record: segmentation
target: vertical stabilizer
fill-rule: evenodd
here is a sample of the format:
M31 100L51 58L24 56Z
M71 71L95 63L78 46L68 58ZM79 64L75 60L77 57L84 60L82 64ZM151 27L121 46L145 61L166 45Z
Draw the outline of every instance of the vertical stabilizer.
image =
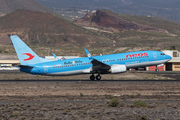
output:
M52 60L45 59L40 57L25 44L17 35L12 35L14 36L10 36L11 39L15 49L18 57L21 64L22 65L31 65L40 63L47 62L51 61Z

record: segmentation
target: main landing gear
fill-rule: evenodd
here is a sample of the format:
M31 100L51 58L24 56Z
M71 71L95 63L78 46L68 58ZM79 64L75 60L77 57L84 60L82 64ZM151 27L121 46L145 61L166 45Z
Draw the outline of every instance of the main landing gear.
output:
M95 77L93 73L90 77L90 80L95 80L96 77L96 80L101 80L101 76L99 74Z
M154 70L157 72L160 70L157 68Z

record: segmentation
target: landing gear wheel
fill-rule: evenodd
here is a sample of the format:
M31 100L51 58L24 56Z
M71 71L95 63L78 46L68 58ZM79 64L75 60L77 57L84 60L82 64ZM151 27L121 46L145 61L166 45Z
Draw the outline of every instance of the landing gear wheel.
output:
M97 75L96 78L96 80L101 80L101 76L99 75Z
M90 78L90 80L95 80L95 76L93 75L91 75Z

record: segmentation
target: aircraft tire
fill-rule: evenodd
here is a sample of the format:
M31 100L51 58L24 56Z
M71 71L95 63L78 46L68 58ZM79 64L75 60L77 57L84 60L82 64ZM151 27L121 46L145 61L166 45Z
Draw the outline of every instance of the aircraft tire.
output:
M93 75L91 75L90 78L90 80L95 80L95 76Z
M101 76L99 75L97 75L96 78L96 80L101 80Z

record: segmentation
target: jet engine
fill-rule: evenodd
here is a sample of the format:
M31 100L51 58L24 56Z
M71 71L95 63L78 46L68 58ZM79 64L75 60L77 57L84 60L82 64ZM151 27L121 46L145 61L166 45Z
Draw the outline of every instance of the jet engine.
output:
M120 73L128 71L127 70L126 66L124 65L114 64L116 65L112 65L110 71L112 73Z

